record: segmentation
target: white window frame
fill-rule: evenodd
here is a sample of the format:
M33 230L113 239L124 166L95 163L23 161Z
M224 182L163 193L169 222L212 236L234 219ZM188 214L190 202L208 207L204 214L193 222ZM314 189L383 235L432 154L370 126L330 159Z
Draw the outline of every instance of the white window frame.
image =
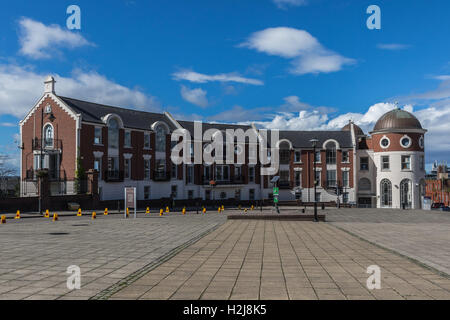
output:
M94 145L102 145L102 127L96 126L94 128ZM99 137L97 137L97 134L98 130L100 134ZM96 142L96 139L98 138L98 142Z

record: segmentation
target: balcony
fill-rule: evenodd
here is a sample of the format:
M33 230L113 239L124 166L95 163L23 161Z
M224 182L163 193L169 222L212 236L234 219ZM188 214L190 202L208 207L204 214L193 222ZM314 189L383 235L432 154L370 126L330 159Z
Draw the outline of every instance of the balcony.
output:
M47 170L48 174L48 179L51 181L63 181L67 179L65 170L59 170L53 169L51 170ZM37 172L38 171L31 168L26 170L25 180L28 181L37 181L38 176Z
M169 171L161 170L153 170L153 180L156 181L169 181L171 178L170 172Z
M107 182L122 182L124 179L124 172L119 170L106 170L104 173L104 180Z
M209 176L202 176L202 184L205 185L209 185L211 180L214 180L217 186L218 185L229 185L240 184L244 184L244 178L243 176L239 176L231 177L225 180L216 180Z
M62 140L58 139L46 139L48 138L43 139L33 138L32 141L32 150L41 150L41 146L42 144L42 149L47 150L61 150L62 148Z

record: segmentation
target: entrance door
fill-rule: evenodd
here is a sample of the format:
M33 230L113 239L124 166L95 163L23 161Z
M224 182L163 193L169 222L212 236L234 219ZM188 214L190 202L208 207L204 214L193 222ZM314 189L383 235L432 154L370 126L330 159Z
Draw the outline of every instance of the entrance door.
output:
M412 198L411 191L411 180L407 179L405 179L401 181L400 186L400 202L401 208L405 207L406 208L411 208L411 202Z

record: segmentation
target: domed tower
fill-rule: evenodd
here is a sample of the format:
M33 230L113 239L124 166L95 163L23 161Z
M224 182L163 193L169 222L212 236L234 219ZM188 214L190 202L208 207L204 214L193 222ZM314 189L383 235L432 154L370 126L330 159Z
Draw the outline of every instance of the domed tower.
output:
M425 190L425 169L424 146L424 135L427 130L423 129L418 119L413 114L397 108L386 113L377 121L371 134L375 165L377 170L376 175L377 186L376 190L377 196L377 207L398 208L411 208L418 209L422 207L422 201Z

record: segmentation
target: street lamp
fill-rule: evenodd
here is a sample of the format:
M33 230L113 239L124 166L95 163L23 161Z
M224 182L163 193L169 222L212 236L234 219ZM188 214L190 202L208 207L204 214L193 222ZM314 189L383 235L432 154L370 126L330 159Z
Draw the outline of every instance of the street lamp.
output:
M314 221L318 223L317 208L316 187L317 183L316 178L316 146L318 142L318 140L314 138L310 140L310 141L313 147L313 155L314 163L313 161L314 179Z

